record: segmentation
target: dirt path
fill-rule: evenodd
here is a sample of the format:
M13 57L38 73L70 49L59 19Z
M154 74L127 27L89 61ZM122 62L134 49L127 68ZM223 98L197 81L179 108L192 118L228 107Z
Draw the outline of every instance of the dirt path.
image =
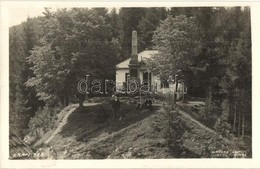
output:
M69 106L72 108L70 108L67 107L61 111L67 111L63 118L57 127L51 135L44 143L47 144L59 133L61 132L63 127L67 124L68 118L71 114L71 113L75 111L75 109L79 106L76 104L74 104ZM213 130L209 128L200 122L195 119L186 112L181 110L179 110L179 113L185 118L191 121L203 129L213 134L217 134L216 131ZM99 104L97 103L85 103L84 106L93 106ZM227 141L230 141L226 139L224 139Z
M195 119L187 113L179 109L178 109L180 114L185 118L189 119L191 121L196 124L196 125L209 132L216 135L219 135L217 132L211 129L205 125ZM228 139L223 137L222 139L228 143L230 143L232 142Z
M67 107L61 111L67 111L67 112L60 123L59 124L52 134L44 143L47 144L62 130L63 126L65 126L67 123L68 118L72 112L76 111L74 110L78 107L77 105L79 104L74 104L70 105L71 109L67 110L69 108ZM99 104L97 103L84 103L84 106L93 106Z
M205 130L206 130L211 133L216 134L217 134L215 131L209 128L200 122L196 120L187 113L183 111L179 110L179 113L186 118L197 124L199 126Z

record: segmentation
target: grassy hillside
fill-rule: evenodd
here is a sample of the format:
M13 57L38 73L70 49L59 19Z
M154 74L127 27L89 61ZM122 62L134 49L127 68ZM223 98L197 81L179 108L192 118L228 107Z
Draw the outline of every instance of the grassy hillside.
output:
M161 106L155 106L153 110L146 110L136 111L135 105L131 104L123 104L121 111L125 113L125 117L121 120L115 119L110 104L104 103L98 105L85 107L82 109L77 108L68 118L60 133L56 134L50 142L48 146L52 146L56 150L58 159L125 159L146 158L152 159L163 158L181 158L220 157L214 152L221 151L228 151L238 148L236 143L222 137L214 131L208 128L199 122L195 120L185 112L181 111L175 115L176 119L180 119L174 128L183 129L179 131L173 130L175 132L181 134L181 141L176 140L174 133L169 139L169 129L167 116ZM174 149L169 141L173 140L176 145ZM226 154L228 157L232 157L232 154Z

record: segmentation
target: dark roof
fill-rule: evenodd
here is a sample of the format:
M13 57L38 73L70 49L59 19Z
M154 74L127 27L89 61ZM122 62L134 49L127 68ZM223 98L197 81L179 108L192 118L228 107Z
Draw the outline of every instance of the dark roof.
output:
M9 136L9 158L12 159L25 158L30 156L33 155L33 151L17 136L14 132L10 131Z

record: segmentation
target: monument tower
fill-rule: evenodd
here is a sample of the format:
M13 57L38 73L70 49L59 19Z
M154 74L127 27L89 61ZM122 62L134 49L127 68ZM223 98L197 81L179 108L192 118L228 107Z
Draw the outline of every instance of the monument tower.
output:
M139 71L138 53L137 52L137 31L133 30L135 31L132 31L132 37L131 52L131 56L129 64L129 72L130 78L128 84L129 82L127 89L128 87L128 91L133 94L139 91L140 81L138 73Z
M138 66L139 68L138 60L137 45L137 31L133 30L135 31L132 31L132 37L131 52L131 58L129 63L130 79L137 79L138 77Z

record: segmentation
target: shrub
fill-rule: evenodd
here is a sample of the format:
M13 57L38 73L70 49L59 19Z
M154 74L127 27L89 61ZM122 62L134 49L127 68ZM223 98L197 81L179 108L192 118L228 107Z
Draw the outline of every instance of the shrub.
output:
M214 127L219 134L224 137L228 138L232 138L233 136L230 132L232 128L230 124L221 116L217 121Z
M24 97L20 94L21 90L17 85L16 89L17 91L15 95L15 100L11 100L10 98L9 113L9 117L10 131L14 132L21 138L23 138L27 133L28 135L28 124L31 116L30 111L31 108L25 106L26 102L23 98Z
M53 129L55 125L55 121L57 120L57 112L58 112L61 110L57 107L53 107L55 108L45 106L44 108L39 108L34 117L30 119L29 126L29 134L30 138L33 138L33 142L37 140L43 136L44 134Z
M165 102L163 105L164 112L163 113L168 122L167 121L166 128L166 134L165 132L166 139L168 143L168 146L172 151L176 157L180 157L182 152L183 152L183 139L182 137L185 132L187 128L187 127L182 120L178 110L175 108L174 107L174 95L170 93L169 92L166 96Z

